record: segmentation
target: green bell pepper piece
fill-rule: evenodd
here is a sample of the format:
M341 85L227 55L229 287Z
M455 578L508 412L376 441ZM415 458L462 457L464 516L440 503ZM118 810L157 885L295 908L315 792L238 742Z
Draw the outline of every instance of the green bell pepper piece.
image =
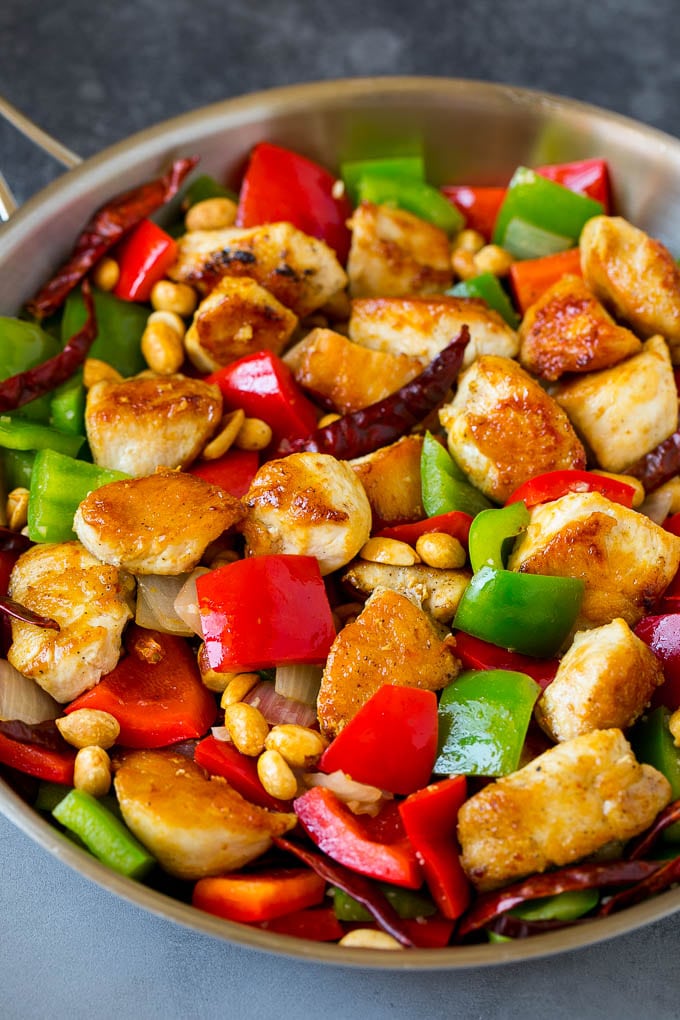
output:
M530 520L530 514L523 502L519 501L499 509L484 510L475 517L471 525L468 541L471 569L476 572L485 566L501 569L505 568L504 547L509 540L513 540L527 528Z
M85 441L85 436L66 433L38 422L6 415L0 415L0 446L6 448L18 451L25 451L45 449L52 449L71 457L75 457Z
M344 183L346 194L352 203L357 204L360 182L369 177L376 177L397 182L402 180L425 181L425 166L423 157L419 155L400 156L361 160L346 161L341 164L340 175Z
M141 352L141 338L147 323L149 308L134 302L121 300L111 293L93 289L93 294L98 333L89 353L89 357L99 359L111 365L125 377L135 375L147 367ZM86 313L80 289L71 292L65 304L62 322L62 339L65 344L86 322Z
M52 812L54 818L81 839L90 852L110 868L128 877L140 879L156 864L154 859L129 831L121 821L100 802L83 791L74 789L56 805Z
M206 174L199 176L192 181L185 190L182 196L181 205L184 210L200 202L214 197L225 197L238 203L238 196L235 192L219 183L214 177Z
M85 435L85 415L86 393L83 383L83 373L81 369L54 390L50 402L50 424L63 432L79 435Z
M74 516L79 504L92 491L110 482L129 478L124 473L104 468L63 455L50 449L42 449L36 455L30 482L28 513L28 534L33 542L60 542L72 540L75 536L72 528Z
M507 649L540 658L548 658L557 654L576 621L583 597L584 583L581 579L514 572L485 566L473 576L463 594L454 619L453 627Z
M528 921L559 920L569 921L578 919L586 914L596 907L599 901L599 894L597 889L584 889L564 892L550 896L532 900L508 911L511 915Z
M428 517L434 516L455 510L462 511L474 517L483 510L491 508L492 504L486 497L468 482L465 475L447 451L428 431L424 438L421 456L421 486L423 506Z
M639 761L651 765L665 776L671 786L673 800L680 798L680 749L676 746L668 725L671 713L668 708L661 706L638 721L630 732L630 743ZM675 843L680 842L680 821L666 828L662 834L664 841Z
M61 351L60 343L36 323L9 317L0 317L0 381L41 364ZM16 415L47 423L49 414L49 397L42 396L24 405L16 411Z
M18 487L25 488L30 488L30 481L35 455L35 451L19 451L7 449L0 449L0 462L2 466L2 477L6 491L9 492Z
M437 758L433 770L436 774L457 774L487 776L504 776L516 771L535 703L541 692L540 685L524 673L498 669L482 671L465 671L442 692L438 712L439 729Z
M467 298L478 298L484 301L493 310L499 313L504 320L511 328L516 329L520 321L520 317L514 308L506 292L496 276L488 272L467 280L460 281L444 293L449 295Z
M358 187L358 200L378 204L392 204L429 222L451 235L460 231L464 225L465 219L458 209L436 188L423 181L406 178L398 180L388 177L366 176L360 179Z
M401 918L410 919L430 916L436 913L437 908L430 898L415 891L397 887L383 883L379 883L381 889L390 903ZM373 917L366 908L349 894L334 886L333 891L333 909L338 920L351 922L356 921L372 921Z
M492 931L487 931L487 936L489 943L495 944L506 943L512 942L514 940L511 937L502 935Z
M587 220L604 212L603 204L585 195L579 194L555 182L542 177L532 169L519 166L511 179L506 196L500 208L494 228L493 242L503 247L518 259L535 258L565 250L576 245L583 227Z

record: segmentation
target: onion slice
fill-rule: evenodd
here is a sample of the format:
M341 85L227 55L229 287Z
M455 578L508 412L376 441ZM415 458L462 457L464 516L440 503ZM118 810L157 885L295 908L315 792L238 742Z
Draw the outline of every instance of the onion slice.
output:
M386 794L379 788L353 780L341 770L330 773L307 773L302 777L304 785L308 787L320 786L330 790L351 809L354 814L366 814L376 817L386 800L392 799L391 794Z
M203 638L196 585L197 578L211 571L205 567L197 567L189 575L182 575L185 579L174 600L174 611L189 629L191 634L195 634Z
M143 628L181 636L193 636L194 632L178 614L175 609L175 601L178 594L184 586L188 575L182 574L175 576L148 575L137 577L137 590L136 623Z
M310 706L316 706L323 670L319 667L311 665L296 664L277 666L275 678L275 689L277 693L286 698L294 700Z
M243 701L258 708L268 723L272 725L290 723L312 728L317 726L317 718L315 709L298 701L283 697L277 693L273 683L263 681L258 684L244 697Z
M29 724L35 724L54 719L61 715L61 706L33 680L22 675L7 660L0 660L0 720L19 721Z

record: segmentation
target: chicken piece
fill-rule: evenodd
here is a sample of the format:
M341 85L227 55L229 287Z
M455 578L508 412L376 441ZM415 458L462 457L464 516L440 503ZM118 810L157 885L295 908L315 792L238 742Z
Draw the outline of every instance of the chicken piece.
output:
M171 750L132 750L118 753L114 759L114 786L125 823L142 844L153 854L166 872L181 879L192 880L241 868L270 849L273 838L281 835L295 826L297 819L293 813L271 812L248 802L221 777L208 777L203 769L191 759Z
M583 578L585 593L576 629L597 627L620 617L632 628L653 606L673 578L680 564L680 538L665 530L640 513L612 502L598 492L569 493L560 499L532 508L530 526L516 545L508 561L508 569L547 575Z
M297 316L251 278L226 276L222 278L198 307L184 339L185 348L191 361L202 372L212 372L244 356L265 349L280 354L298 324Z
M389 206L361 202L348 222L352 230L352 239L347 268L351 295L355 297L374 296L394 296L438 293L452 284L452 272L449 241L444 231L409 212Z
M284 360L292 368L296 381L318 401L342 414L358 410L383 399L417 376L425 366L425 362L408 356L373 351L352 342L340 334L329 329L317 328L291 350Z
M454 617L463 593L470 579L470 571L447 569L438 569L419 564L411 566L398 566L355 559L343 576L343 583L355 592L368 596L380 587L401 593L419 604L436 622L449 623Z
M335 737L380 687L385 684L418 688L436 691L448 685L458 674L461 665L454 655L455 643L451 637L442 640L430 619L411 599L395 591L382 589L377 591L369 598L357 619L343 628L333 642L323 674L317 702L317 710L321 731L329 738Z
M130 605L135 583L115 567L98 562L77 540L65 543L35 545L20 556L11 572L9 595L32 611L56 621L60 626L59 632L12 619L12 643L6 658L21 674L34 680L58 702L69 702L94 685L116 666L120 655L122 630L133 615Z
M421 436L407 435L393 443L364 456L348 462L365 489L372 511L374 528L389 524L422 519L425 515L422 503L420 464L423 440Z
M478 891L487 891L554 866L564 866L594 853L610 841L626 841L645 830L672 798L669 781L652 766L638 763L620 729L596 730L553 747L516 772L487 785L462 805L458 817L458 837L462 850L461 863Z
M250 555L291 554L316 556L322 574L328 574L349 562L366 542L371 531L371 509L364 489L349 465L329 455L309 452L295 454L267 462L258 470L244 499L247 512L242 528Z
M615 316L627 322L640 335L646 338L660 333L668 342L673 363L680 364L680 271L675 261L665 246L621 217L596 216L586 223L580 236L581 265L584 278L589 288Z
M559 469L581 469L585 467L585 452L564 411L515 361L492 355L483 355L462 374L454 400L440 409L440 420L448 435L448 446L452 455L476 487L493 500L503 504L519 485L536 475Z
M322 241L307 235L285 221L254 227L188 232L178 240L177 260L167 273L171 279L195 286L207 292L223 277L247 277L256 281L299 318L303 318L322 306L347 285L347 277L333 250Z
M498 314L479 299L441 295L434 297L380 297L360 298L353 301L348 335L355 342L371 349L422 358L429 362L457 336L463 324L468 324L470 339L464 354L463 367L467 367L481 354L493 354L513 359L519 351L519 336Z
M154 475L110 483L92 491L79 506L74 519L74 529L85 548L100 560L135 574L175 575L191 571L199 562L207 546L243 517L243 504L223 489L190 474L160 468Z
M568 274L558 280L528 309L520 326L520 362L526 370L546 380L555 381L566 373L583 373L608 368L641 350L642 342L629 330L616 324L580 277Z
M647 645L634 634L622 618L617 618L610 623L592 630L577 633L571 646L562 659L555 678L542 694L536 706L536 718L543 730L555 741L569 740L597 729L615 728L626 729L634 723L649 703L654 691L665 679L660 662Z
M653 449L676 430L678 423L678 396L668 348L662 337L657 336L648 340L640 353L610 368L562 383L554 390L554 398L566 412L575 428L592 451L600 466L608 471L619 472Z
M85 418L87 437L96 464L138 477L149 475L158 467L184 467L196 458L220 423L222 411L222 395L217 385L179 375L164 377L144 373L138 376L117 382L103 380L94 384L88 391Z

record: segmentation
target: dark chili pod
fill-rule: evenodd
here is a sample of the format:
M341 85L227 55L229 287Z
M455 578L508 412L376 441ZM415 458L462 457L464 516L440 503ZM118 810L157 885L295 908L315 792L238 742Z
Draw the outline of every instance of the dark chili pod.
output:
M92 344L97 335L97 326L93 301L89 281L83 280L82 293L87 313L86 323L68 342L62 351L38 365L8 378L0 383L0 413L13 410L49 392L62 383L69 379L85 360Z
M391 395L367 407L345 415L340 419L302 439L282 441L276 452L276 456L285 456L291 453L307 451L329 454L341 460L361 457L397 440L406 434L442 402L458 374L470 336L467 325L463 325L457 337L415 378Z
M29 312L39 319L45 318L59 309L69 293L98 261L109 250L131 229L166 203L175 195L181 183L198 161L198 156L175 161L165 175L114 197L97 211L78 237L71 255L55 274L41 289L27 306Z
M499 935L514 939L521 939L571 926L584 923L583 919L571 920L526 920L506 913L498 917L487 926L489 930Z
M18 620L46 629L60 630L60 626L56 620L38 614L7 596L0 596L0 613Z
M42 747L51 750L60 751L71 749L62 736L53 720L46 721L34 724L30 724L17 720L0 720L0 734L20 743L29 744Z
M15 552L20 553L25 551L34 544L27 536L19 532L15 532L8 528L0 526L0 551L5 552Z
M367 879L323 855L309 850L298 843L279 837L274 839L274 843L281 849L288 851L297 857L328 882L350 895L367 909L381 928L396 939L402 945L409 948L414 945L404 929L400 918L381 890Z
M652 826L635 842L627 855L630 860L635 860L647 857L660 834L667 828L680 820L680 799L670 804L658 814Z
M643 456L630 467L626 469L626 474L636 477L643 485L647 493L653 491L669 480L680 472L680 430L678 430L652 450Z
M626 907L631 906L665 890L680 880L680 856L666 862L657 863L656 870L631 887L623 890L609 898L602 904L597 913L597 917L605 917Z
M619 861L603 863L589 863L563 868L549 873L535 875L525 880L479 896L465 915L461 918L458 935L462 937L480 928L488 926L497 916L527 901L569 891L635 884L647 878L660 868L660 862L636 861Z

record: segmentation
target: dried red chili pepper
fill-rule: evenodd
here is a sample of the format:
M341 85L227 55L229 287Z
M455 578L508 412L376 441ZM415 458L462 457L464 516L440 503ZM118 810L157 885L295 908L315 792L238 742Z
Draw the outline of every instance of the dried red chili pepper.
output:
M584 919L570 920L541 920L529 921L509 914L505 914L498 917L488 926L488 930L508 938L521 939L559 929L584 923Z
M0 412L13 410L47 393L68 379L84 361L91 346L97 335L97 326L93 299L88 281L83 280L82 293L87 313L86 323L68 342L61 352L39 365L10 377L0 383Z
M680 856L664 863L658 864L655 871L630 888L623 890L606 900L600 907L596 916L605 917L626 907L631 906L659 893L680 880Z
M459 938L488 925L499 915L527 901L564 892L593 888L603 888L637 883L647 878L660 868L662 862L636 861L620 861L593 863L563 868L546 874L534 875L527 879L498 890L481 895L461 920L458 934Z
M651 492L669 480L680 472L680 430L678 430L652 450L643 456L630 467L626 469L626 474L636 477L643 485L647 493Z
M279 837L274 839L274 843L280 848L293 854L315 871L318 875L354 898L368 910L381 928L396 939L404 947L413 947L414 943L407 934L399 916L379 888L362 876L320 854L309 850L295 842Z
M197 156L175 161L165 175L114 197L96 212L77 239L72 254L28 304L28 311L40 320L53 313L62 305L68 294L107 251L111 249L128 231L163 205L175 195L182 181L199 160Z
M58 622L50 618L34 612L8 596L0 596L0 613L30 624L47 629L60 630L60 626Z
M670 804L658 814L653 824L633 845L627 856L631 860L638 860L647 856L659 835L667 828L680 820L680 799Z
M5 552L14 552L21 553L31 547L34 543L25 535L19 532L15 532L6 527L0 527L0 551Z
M346 415L324 428L318 429L307 437L293 441L285 440L277 447L276 456L285 456L291 453L306 451L330 454L339 459L349 459L363 456L397 440L425 418L445 397L456 377L461 366L465 349L469 341L469 328L463 324L457 337L414 379L386 398L367 407Z

